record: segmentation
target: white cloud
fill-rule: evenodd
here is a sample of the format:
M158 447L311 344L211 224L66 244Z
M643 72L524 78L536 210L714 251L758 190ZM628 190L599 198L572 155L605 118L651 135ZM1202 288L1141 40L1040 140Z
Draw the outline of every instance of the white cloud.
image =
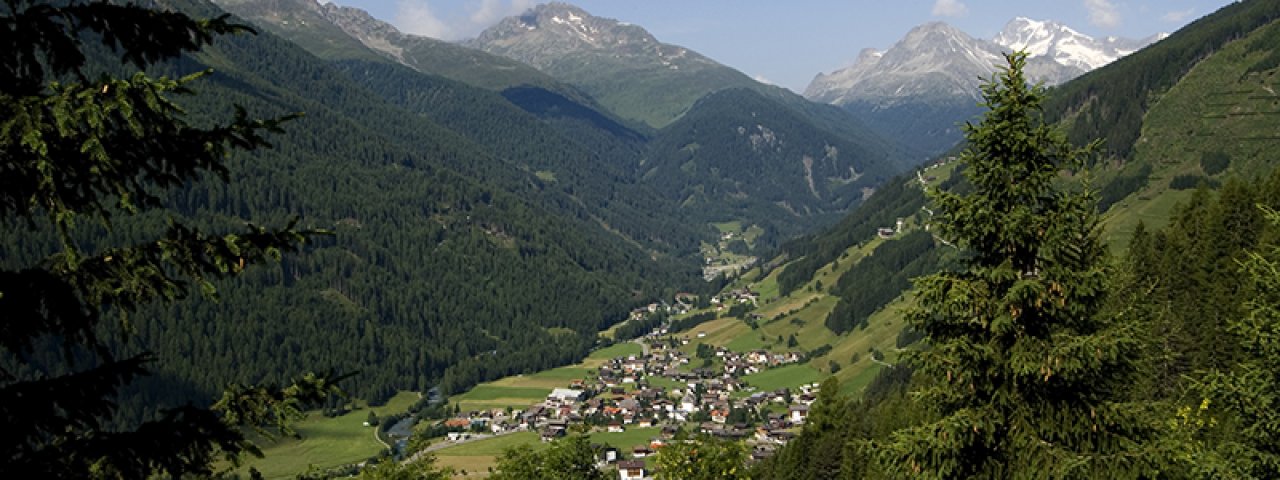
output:
M481 29L486 28L506 17L520 14L533 7L535 4L534 0L511 0L509 3L502 0L481 0L480 4L472 13L470 17L470 21L472 25Z
M777 84L762 75L757 75L753 76L753 80L760 83L768 85L772 85L776 86Z
M393 23L401 30L407 33L441 39L452 39L455 31L450 25L436 15L425 0L400 0L397 6L396 18Z
M1173 23L1182 23L1191 18L1195 13L1195 8L1190 8L1182 11L1171 11L1164 14L1161 18L1164 22Z
M967 14L967 6L963 4L960 0L936 0L931 13L936 16L953 17L959 17Z
M465 6L457 7L447 11L440 11L433 8L432 3L441 4L436 0L398 0L396 17L393 22L399 29L407 33L447 40L457 40L475 35L506 17L520 14L535 6L535 0L474 0L466 2Z
M1084 6L1088 12L1090 23L1096 26L1106 28L1111 28L1118 27L1121 22L1121 17L1116 5L1109 0L1084 0Z

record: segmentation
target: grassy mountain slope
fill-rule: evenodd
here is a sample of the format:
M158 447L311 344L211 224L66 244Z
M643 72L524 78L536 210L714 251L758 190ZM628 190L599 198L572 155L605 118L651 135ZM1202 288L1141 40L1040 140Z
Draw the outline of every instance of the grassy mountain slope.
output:
M1280 143L1280 79L1277 75L1280 58L1280 22L1273 22L1223 48L1199 63L1154 102L1145 116L1140 136L1133 149L1133 163L1151 167L1147 185L1115 205L1110 211L1109 232L1118 243L1126 240L1139 220L1157 228L1168 222L1172 205L1187 198L1198 183L1218 184L1227 177L1255 178L1265 174L1280 164L1275 152Z
M1102 138L1108 152L1121 159L1130 159L1141 134L1141 128L1147 111L1194 67L1226 45L1275 20L1280 18L1280 3L1263 0L1246 0L1228 5L1216 12L1193 22L1169 37L1142 50L1054 89L1046 108L1047 117L1055 121L1063 120L1068 127L1070 139L1078 144Z
M626 118L638 120L656 128L661 128L680 116L696 101L711 92L724 88L762 86L745 75L686 48L661 43L641 27L594 16L573 5L555 2L538 6L519 16L508 17L464 45L521 62L583 89L608 109Z

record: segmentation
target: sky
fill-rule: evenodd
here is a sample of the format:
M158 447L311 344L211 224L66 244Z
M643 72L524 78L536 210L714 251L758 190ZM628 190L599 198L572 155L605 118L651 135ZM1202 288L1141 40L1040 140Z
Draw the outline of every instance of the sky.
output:
M594 15L643 26L660 41L689 48L758 79L802 92L815 75L850 65L863 48L887 49L915 26L933 21L945 21L978 38L993 38L1008 21L1019 15L1039 20L1058 20L1081 32L1095 37L1114 36L1142 38L1159 33L1169 33L1232 2L1227 0L768 0L569 0ZM405 32L453 41L470 38L507 16L519 14L543 0L323 0L367 10L375 17L392 23Z

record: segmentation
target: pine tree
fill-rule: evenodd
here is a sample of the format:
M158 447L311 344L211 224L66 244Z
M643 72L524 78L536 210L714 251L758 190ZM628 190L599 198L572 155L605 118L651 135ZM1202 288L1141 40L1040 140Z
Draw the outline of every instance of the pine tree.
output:
M1007 55L1008 66L981 89L987 111L980 124L965 126L968 145L962 156L973 191L967 194L936 192L938 234L966 253L961 268L917 279L919 306L907 316L911 327L926 334L929 347L911 358L913 365L927 380L916 394L919 401L936 409L938 420L898 431L888 441L871 447L886 473L919 478L1121 478L1148 467L1137 453L1147 431L1138 406L1119 402L1140 345L1124 320L1097 315L1105 295L1105 250L1098 240L1096 205L1090 193L1060 188L1062 172L1079 168L1092 148L1076 149L1041 121L1042 86L1029 86L1024 74L1025 53Z
M743 480L753 478L747 466L749 456L745 445L738 442L716 439L709 436L701 436L693 439L678 439L660 449L655 460L656 468L655 478L659 480Z
M332 377L307 376L292 387L231 386L211 409L189 406L163 411L132 429L110 430L105 426L117 411L113 399L120 388L146 372L155 358L148 352L120 358L103 336L129 338L129 317L140 305L183 297L193 283L209 296L216 293L212 280L239 274L248 266L269 261L295 249L308 234L291 226L273 230L250 225L243 233L212 235L173 219L161 237L134 245L108 246L86 242L75 233L77 224L98 222L110 228L141 212L161 209L160 193L212 175L226 181L225 157L233 151L268 147L264 134L278 131L282 119L254 120L241 110L230 123L207 126L189 125L171 97L192 93L189 86L202 72L178 79L152 77L143 71L122 79L89 68L88 56L114 52L124 65L140 69L202 48L218 35L250 31L223 18L196 20L183 14L103 1L74 0L59 2L8 0L0 8L0 42L7 50L0 58L0 222L32 232L55 230L62 244L49 246L56 252L43 259L2 258L0 272L0 420L1 478L142 478L211 473L215 459L238 460L240 453L257 451L239 427L281 427L308 402L322 400L332 389ZM50 349L60 347L61 355L48 355Z
M1182 444L1190 447L1181 459L1196 476L1204 478L1280 478L1280 387L1280 248L1273 244L1247 256L1241 263L1246 285L1254 292L1247 302L1248 313L1231 321L1228 328L1243 347L1245 357L1228 371L1213 369L1196 380L1195 390L1203 395L1199 407L1186 406L1179 410L1173 422L1175 433L1190 434ZM1225 427L1231 432L1227 438L1214 438L1218 420L1233 422ZM1280 214L1268 208L1265 215L1273 226L1280 227Z

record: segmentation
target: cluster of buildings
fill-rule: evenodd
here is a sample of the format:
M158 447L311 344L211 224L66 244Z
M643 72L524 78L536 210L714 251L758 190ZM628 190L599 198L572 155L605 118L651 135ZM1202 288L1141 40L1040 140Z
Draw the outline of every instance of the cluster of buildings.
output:
M753 458L763 459L793 438L797 427L806 421L811 404L816 400L818 384L808 384L795 389L760 391L744 382L742 377L771 368L802 361L802 353L765 351L735 352L719 347L713 349L717 361L711 362L712 368L690 366L691 362L700 361L675 347L682 342L658 339L664 332L660 329L646 337L646 354L613 358L597 369L592 377L572 381L550 392L544 400L521 410L502 409L468 412L447 421L446 425L499 433L514 431L537 431L543 441L552 441L573 431L622 432L635 428L660 428L649 441L638 445L621 445L622 451L610 448L603 449L601 463L615 466L622 479L646 478L642 463L634 463L658 451L682 429L726 439L744 441L753 448Z

